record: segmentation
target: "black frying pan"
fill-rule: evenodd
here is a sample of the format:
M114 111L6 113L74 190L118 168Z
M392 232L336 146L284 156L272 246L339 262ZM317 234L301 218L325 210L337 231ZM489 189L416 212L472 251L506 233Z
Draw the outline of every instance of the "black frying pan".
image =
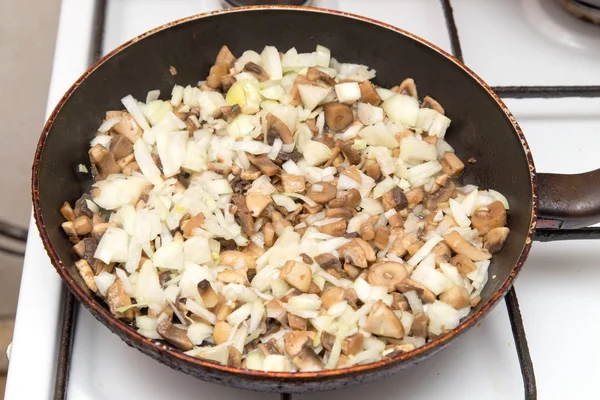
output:
M521 130L504 104L479 77L444 51L411 34L389 25L345 13L307 8L260 7L221 11L188 18L153 30L121 46L94 65L70 88L51 115L40 138L33 166L33 198L35 218L44 244L55 267L69 288L92 314L127 343L165 364L208 381L241 388L264 391L295 392L327 390L374 380L389 375L435 354L483 317L506 293L527 257L538 222L553 228L576 228L597 222L600 208L599 191L592 185L600 176L600 171L573 176L536 174L531 154ZM462 159L475 158L478 163L467 166L462 181L503 192L510 203L508 222L511 233L502 251L494 256L489 273L497 278L490 280L482 294L482 301L459 327L416 350L374 363L341 370L295 373L268 373L236 369L187 356L167 345L142 337L131 327L112 317L101 301L92 297L75 268L71 244L61 229L62 217L58 210L64 201L73 201L90 188L91 176L76 173L78 163L89 164L87 153L90 141L103 119L106 110L123 108L119 100L126 94L142 99L150 88L169 93L174 84L193 84L205 77L222 44L227 44L235 55L249 48L259 51L266 45L274 45L281 49L296 47L300 52L313 51L317 44L328 46L339 61L367 64L377 70L376 84L391 88L407 77L415 78L420 93L431 95L443 105L453 122L446 137ZM179 72L174 76L168 72L171 65Z

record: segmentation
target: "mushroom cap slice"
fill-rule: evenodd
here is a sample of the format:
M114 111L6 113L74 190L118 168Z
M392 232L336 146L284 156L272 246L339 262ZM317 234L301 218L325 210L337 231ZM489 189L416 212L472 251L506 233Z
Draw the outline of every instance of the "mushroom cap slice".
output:
M457 286L454 286L440 294L439 299L440 300L452 306L453 308L458 310L470 306L469 294L466 288L461 287Z
M477 229L480 235L485 235L492 229L505 226L507 221L506 211L503 205L500 201L496 201L487 205L487 210L476 210L471 217L471 220L473 228Z
M306 264L292 260L288 260L280 272L280 278L295 288L304 293L308 292L310 288L312 280L312 269Z
M481 261L488 260L492 257L489 251L485 249L481 249L476 247L465 239L457 231L453 231L444 235L444 239L447 245L456 253L464 255L473 261Z
M306 194L309 198L318 203L323 204L327 203L335 198L337 194L337 187L327 182L319 182L310 186L306 192Z
M376 302L368 316L363 329L375 335L383 336L398 339L403 339L405 332L401 322L393 311L389 308L380 300Z
M501 250L505 242L510 231L510 229L506 227L499 227L491 229L485 236L484 239L484 246L491 254L496 253Z
M352 123L354 119L352 108L348 105L338 102L332 102L324 105L323 107L325 115L325 118L327 125L331 131L336 132L342 131Z
M396 262L386 261L384 262L376 263L370 267L367 280L371 285L387 287L387 288L392 289L409 275L403 264Z
M298 353L292 357L292 363L297 367L302 370L320 370L324 368L324 364L311 347L306 346Z
M219 264L235 268L239 268L256 269L256 261L253 257L246 253L240 251L232 250L221 252Z
M282 140L283 144L290 144L294 143L293 135L287 125L280 119L276 116L269 112L266 117L267 125L267 140L269 144L273 144L275 137L278 137Z
M292 357L299 353L304 347L309 346L314 338L315 333L311 331L293 331L285 334L284 337L285 351Z
M193 348L193 344L187 335L187 332L174 326L169 318L165 318L159 321L156 331L162 337L169 343L185 351L189 351Z

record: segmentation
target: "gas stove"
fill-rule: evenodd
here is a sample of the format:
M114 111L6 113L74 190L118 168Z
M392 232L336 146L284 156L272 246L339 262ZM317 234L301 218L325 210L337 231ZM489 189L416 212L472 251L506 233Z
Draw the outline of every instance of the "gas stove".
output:
M520 123L531 147L538 171L576 173L599 168L596 152L600 142L600 26L588 23L566 12L561 1L533 0L315 0L311 5L365 15L403 28L458 56L499 92ZM501 303L477 326L444 351L410 369L375 383L327 393L293 395L294 400L325 399L337 396L349 399L373 398L384 399L478 398L493 399L536 398L551 399L596 398L600 366L594 358L600 355L600 342L592 335L600 329L600 320L594 311L600 306L598 248L593 242L577 240L557 243L536 243L506 303ZM250 392L209 384L170 369L129 347L78 305L65 291L44 250L32 222L27 247L5 399L29 399L157 399L174 397L184 399L277 399L280 395ZM63 0L48 107L48 114L72 82L87 68L91 61L140 33L178 18L221 8L219 0Z

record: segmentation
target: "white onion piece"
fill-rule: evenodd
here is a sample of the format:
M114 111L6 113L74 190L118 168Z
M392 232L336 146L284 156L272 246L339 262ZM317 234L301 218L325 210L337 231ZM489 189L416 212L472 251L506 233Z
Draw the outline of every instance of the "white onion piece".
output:
M415 266L423 260L431 251L435 245L443 240L441 236L434 234L407 262L410 266Z
M292 175L303 175L302 171L300 169L297 165L293 160L288 160L282 164L282 167L285 172Z
M147 93L146 102L146 104L159 99L160 95L160 90L152 90Z
M506 210L507 210L511 207L509 207L509 203L505 196L501 194L501 193L491 189L487 191L495 201L500 201L503 205Z
M424 312L424 308L421 300L415 291L409 291L403 294L406 298L413 313L422 313Z
M297 209L301 207L300 205L295 203L290 197L280 194L274 194L273 193L272 198L275 203L281 207L285 208L288 212L292 212L297 210Z
M174 86L171 93L171 104L174 106L178 106L182 103L183 99L184 88L182 86L178 85L174 85Z
M187 335L191 342L195 345L200 345L207 339L211 338L214 332L214 328L207 324L197 322L190 325L187 330Z
M236 152L238 158L237 158L242 169L247 170L250 168L250 163L245 153L245 152L238 150Z
M106 120L102 123L98 129L98 132L103 133L107 132L114 126L122 120L122 117L113 117Z
M280 138L276 138L273 143L272 147L267 156L269 159L274 160L278 157L279 154L282 149L283 143Z
M454 199L450 199L449 204L452 214L452 216L458 225L463 228L468 228L471 224L471 222L467 215L463 209L460 203Z
M189 311L199 316L205 320L213 325L216 324L217 320L216 315L211 312L202 306L192 299L188 298L186 301L186 306Z
M359 85L357 82L348 82L335 85L335 92L339 102L348 104L352 104L356 102L361 97L361 93Z
M103 270L100 274L94 277L94 280L102 296L106 296L109 288L115 282L116 278L115 276Z
M160 185L163 181L161 177L161 172L156 165L144 141L140 139L135 142L134 147L134 155L137 162L143 174L155 185Z
M144 131L150 129L148 122L145 117L137 102L131 95L128 95L121 99L122 103L137 123Z
M281 193L281 195L299 199L304 201L307 205L311 207L314 207L318 204L307 196L297 193L291 193L283 192L285 193Z

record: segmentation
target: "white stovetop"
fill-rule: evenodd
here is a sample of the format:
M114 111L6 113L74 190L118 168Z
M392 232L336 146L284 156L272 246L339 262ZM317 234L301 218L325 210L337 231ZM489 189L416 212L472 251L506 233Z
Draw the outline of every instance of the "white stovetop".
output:
M574 241L559 243L536 243L516 285L536 374L539 398L547 399L596 398L600 367L600 342L595 337L600 327L597 310L600 305L598 247L592 242ZM562 12L556 0L452 0L466 63L492 85L600 85L600 28L577 20ZM379 382L336 392L334 396L357 399L375 396L379 399L461 399L465 398L510 399L523 398L523 386L505 305L501 303L482 322L445 351L411 369ZM78 317L69 384L68 399L146 399L150 398L205 399L221 398L278 399L278 395L253 393L206 383L168 369L126 345L82 309ZM51 266L39 239L35 225L31 224L23 275L6 394L7 400L52 398L60 315L61 281ZM600 146L600 99L563 99L559 100L508 100L508 104L522 126L534 154L538 171L579 172L599 167L596 149ZM133 36L168 21L219 7L218 0L108 0L104 50L108 51ZM314 5L362 14L400 26L448 50L450 45L439 0L316 0ZM93 0L63 0L52 82L48 104L48 113L66 89L86 68L91 41ZM332 398L331 393L294 396L296 400Z

